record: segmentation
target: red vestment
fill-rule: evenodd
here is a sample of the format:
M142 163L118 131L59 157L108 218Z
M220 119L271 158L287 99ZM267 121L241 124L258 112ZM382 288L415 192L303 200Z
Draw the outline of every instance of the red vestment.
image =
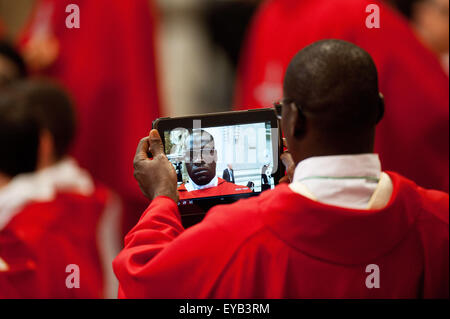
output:
M137 221L139 216L135 214L146 207L146 201L133 177L133 169L130 163L134 156L137 141L143 136L147 135L152 126L152 121L159 117L159 105L154 37L155 25L155 10L148 0L119 1L101 0L39 0L36 5L30 21L23 35L22 43L23 47L33 36L38 37L40 32L55 36L58 41L60 49L59 56L53 65L43 73L61 81L73 96L77 108L78 130L72 154L82 166L88 169L96 179L106 184L122 196L125 206L125 224L126 233ZM71 14L65 11L68 4L78 4L80 11L80 29L70 29L66 28L66 18ZM101 153L106 160L98 160Z
M106 212L106 206L110 199L110 191L103 187L96 187L95 191L90 197L73 193L58 193L53 200L45 202L30 202L19 212L14 216L4 228L0 229L0 257L8 266L8 270L0 274L0 282L4 281L15 290L5 292L6 288L0 286L0 296L7 298L103 298L105 279L100 252L99 234L100 220ZM67 289L66 279L71 273L66 271L66 267L73 264L78 265L80 270L80 288Z
M3 22L0 19L0 39L4 39L2 38L4 37L6 32Z
M35 289L38 287L38 280L36 272L36 255L29 249L25 243L18 238L18 234L8 230L0 231L0 299L12 299L29 298L33 297L36 293Z
M169 198L159 197L154 200L125 240L125 248L114 261L113 266L120 283L119 296L125 298L339 298L449 298L449 197L446 193L424 189L396 173L389 173L393 183L393 193L387 206L380 210L355 210L330 206L313 201L292 191L287 185L280 185L274 190L265 192L261 196L213 208L202 222L187 230L183 229L176 203ZM368 289L366 267L373 264L379 266L380 288Z
M218 186L200 190L197 190L189 192L186 188L184 184L178 188L179 196L179 200L189 199L209 197L240 194L249 193L253 192L248 187L234 184L226 181L221 178L218 178Z
M273 102L282 98L282 84L285 71L290 61L299 50L319 40L334 38L349 41L365 49L372 55L379 72L380 91L384 94L386 103L386 112L383 120L377 128L375 151L380 154L384 169L395 171L413 180L423 187L449 191L449 78L445 73L438 58L430 51L422 45L405 20L391 9L376 0L272 0L266 2L254 19L240 65L236 102L236 109L270 107ZM380 29L370 29L366 27L366 18L371 14L365 10L369 4L377 4L380 8Z

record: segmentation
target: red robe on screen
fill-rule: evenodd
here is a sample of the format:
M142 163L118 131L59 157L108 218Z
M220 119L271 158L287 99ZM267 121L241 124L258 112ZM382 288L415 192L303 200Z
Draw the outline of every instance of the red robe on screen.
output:
M218 178L218 186L205 189L188 192L184 184L178 188L179 196L179 200L190 199L219 196L241 194L248 193L252 193L251 189L245 186L238 185L226 181L221 178Z
M299 50L319 40L333 38L349 41L365 49L372 55L379 72L380 89L386 99L386 110L385 117L377 129L376 148L386 169L398 172L413 180L423 187L449 191L449 78L442 69L439 59L422 45L408 25L407 21L377 0L272 0L266 2L254 19L240 65L236 103L237 109L271 107L273 102L282 99L282 84L285 71L290 61ZM366 13L366 7L370 4L377 4L380 8L380 29L366 27L366 19L372 11Z
M446 193L424 189L395 173L389 173L393 183L393 191L389 204L381 210L355 210L324 205L295 193L286 185L282 185L257 197L213 208L201 223L187 230L183 229L176 203L164 196L155 199L125 240L125 248L114 261L113 266L120 283L119 297L127 298L324 298L449 298L449 197ZM372 272L366 273L367 266L374 264L379 268L380 288L370 290L365 282Z
M41 37L55 37L59 46L57 60L41 73L60 80L69 90L76 103L79 123L78 133L72 154L79 161L80 165L86 168L99 180L111 187L124 198L126 213L125 229L129 230L138 220L139 214L146 206L146 202L133 178L132 162L137 142L141 137L147 135L152 126L152 121L159 117L159 103L155 59L155 11L149 0L118 1L104 0L38 0L30 21L24 33L21 46L25 48L34 39ZM67 29L65 20L72 12L65 12L68 4L77 4L80 10L80 29Z

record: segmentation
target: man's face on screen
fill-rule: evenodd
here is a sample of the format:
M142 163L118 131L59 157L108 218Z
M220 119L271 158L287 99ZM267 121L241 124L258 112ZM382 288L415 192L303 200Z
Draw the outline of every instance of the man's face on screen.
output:
M187 144L185 158L185 162L188 174L194 183L200 186L208 185L216 175L217 152L215 149L214 140L211 134L202 130L193 133L188 139Z

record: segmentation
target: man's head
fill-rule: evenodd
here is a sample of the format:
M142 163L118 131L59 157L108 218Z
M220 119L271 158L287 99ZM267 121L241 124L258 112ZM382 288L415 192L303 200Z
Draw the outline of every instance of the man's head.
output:
M186 142L186 157L185 162L188 174L194 183L200 186L204 186L211 182L216 175L217 152L215 148L214 139L212 135L204 130L200 129L201 130L193 130Z
M410 21L412 25L418 32L427 46L437 53L442 54L448 53L449 49L449 0L390 0L391 3Z
M360 48L348 42L337 40L324 40L315 43L303 49L294 57L287 69L284 82L284 97L282 112L282 129L295 162L314 156L366 153L373 152L373 148L376 124L381 120L384 110L384 101L378 90L378 78L376 66L368 53Z
M3 87L16 80L26 77L27 73L26 66L24 61L22 57L8 42L2 40L0 43L0 87Z
M9 179L19 174L32 172L36 169L39 140L39 125L37 120L32 113L29 112L29 105L27 100L21 95L5 89L0 96L0 147L1 151L0 162L0 177Z
M53 164L63 158L66 154L71 144L75 134L76 126L76 118L73 106L71 100L65 91L57 84L47 80L40 79L38 80L31 80L19 82L11 86L11 89L23 96L29 106L29 112L33 114L38 120L40 131L39 168L44 168Z

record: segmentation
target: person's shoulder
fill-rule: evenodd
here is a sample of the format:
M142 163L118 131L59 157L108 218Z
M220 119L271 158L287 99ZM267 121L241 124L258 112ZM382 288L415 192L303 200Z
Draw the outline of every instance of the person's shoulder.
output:
M74 190L76 191L62 189L57 191L53 199L47 202L38 203L34 203L37 207L42 206L42 207L49 206L53 212L55 219L59 216L61 218L71 218L70 215L76 214L79 219L88 218L101 215L104 211L113 206L121 209L121 203L119 195L107 186L100 182L94 180L91 188L84 190Z
M449 196L447 193L440 191L431 189L427 189L417 186L417 191L420 197L421 202L423 210L422 216L437 219L437 222L445 224L448 231L449 219Z
M32 252L35 256L40 255L49 244L59 246L58 237L65 235L60 226L61 214L61 210L50 202L31 202L22 208L9 222L0 232L0 236L4 240L5 238L16 239L16 244L12 244L11 240L8 244L3 246L5 248L12 245L17 247L17 243L21 243L19 251L23 253L23 248L27 246L27 250Z
M59 235L65 237L76 233L81 229L94 228L106 206L113 196L109 189L100 185L96 185L95 189L88 194L83 194L76 192L57 192L52 200L40 201L32 201L28 203L12 218L7 227L16 232L27 242L35 244L52 240Z
M394 190L403 195L401 200L409 202L417 212L418 220L419 223L431 223L445 227L448 233L449 217L449 194L439 190L427 189L418 185L413 181L399 174L391 172L388 172L394 184Z
M54 223L59 219L61 211L59 205L52 201L38 202L34 201L28 203L11 219L6 228L21 234L30 239L35 240L51 230Z

